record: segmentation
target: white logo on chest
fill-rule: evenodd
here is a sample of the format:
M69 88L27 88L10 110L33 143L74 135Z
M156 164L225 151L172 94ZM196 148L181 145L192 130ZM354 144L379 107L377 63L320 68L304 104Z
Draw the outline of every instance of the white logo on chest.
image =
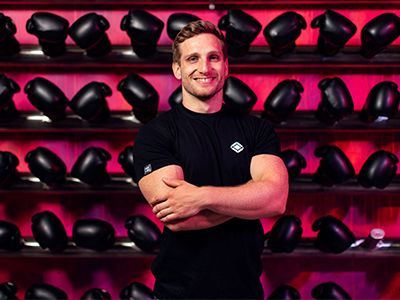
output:
M241 153L239 152L243 151L244 147L238 142L233 143L230 147L231 149L237 153Z

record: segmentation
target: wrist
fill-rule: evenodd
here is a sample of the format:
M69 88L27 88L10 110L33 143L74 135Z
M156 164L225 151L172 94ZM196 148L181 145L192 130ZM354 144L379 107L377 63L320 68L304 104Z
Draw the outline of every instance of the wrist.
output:
M210 187L206 186L203 186L199 188L200 190L199 196L200 196L201 205L201 209L204 210L209 209L212 205L212 199L210 191Z

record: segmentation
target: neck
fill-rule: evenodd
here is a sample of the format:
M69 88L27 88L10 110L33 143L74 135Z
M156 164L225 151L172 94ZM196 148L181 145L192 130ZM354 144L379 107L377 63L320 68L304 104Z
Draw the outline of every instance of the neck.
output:
M214 113L220 111L222 106L222 93L217 93L215 96L207 100L201 100L188 94L184 94L182 103L184 107L194 112L201 113Z

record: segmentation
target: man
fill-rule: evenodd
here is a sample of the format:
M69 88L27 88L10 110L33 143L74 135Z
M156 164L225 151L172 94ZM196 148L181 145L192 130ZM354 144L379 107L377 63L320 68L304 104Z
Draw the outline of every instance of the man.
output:
M262 299L263 293L259 278L262 272L261 255L263 247L263 231L259 218L273 216L284 213L288 191L287 171L279 156L279 143L275 133L268 123L256 117L237 115L223 109L223 86L228 74L227 54L223 35L211 22L197 21L187 25L177 36L173 45L173 74L182 84L183 102L142 127L136 139L134 148L135 170L140 189L156 215L165 225L161 241L160 252L152 267L156 280L154 292L158 299L193 298L223 298Z

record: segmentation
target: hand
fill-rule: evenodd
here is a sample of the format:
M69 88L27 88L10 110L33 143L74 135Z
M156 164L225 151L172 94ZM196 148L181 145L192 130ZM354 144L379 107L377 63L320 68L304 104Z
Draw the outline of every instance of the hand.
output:
M202 210L202 200L199 196L199 187L191 184L183 180L178 179L162 178L163 182L168 186L172 188L168 194L166 199L158 203L153 206L153 212L163 223L169 222L176 220L190 217L195 215Z

